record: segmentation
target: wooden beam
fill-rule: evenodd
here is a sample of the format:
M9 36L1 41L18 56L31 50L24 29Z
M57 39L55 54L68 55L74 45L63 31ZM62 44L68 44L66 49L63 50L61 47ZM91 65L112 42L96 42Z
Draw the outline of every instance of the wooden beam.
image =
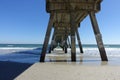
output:
M83 19L85 19L88 14L86 11L77 12L80 14L78 15L76 15L76 22L78 23L83 21Z
M108 60L105 50L103 43L101 34L100 33L99 27L96 19L95 12L89 12L90 17L92 25L96 39L97 43L100 53L102 61L108 61Z
M66 5L69 4L75 6L75 11L93 11L98 12L100 10L99 6L100 8L100 4L102 0L96 1L98 0L89 0L91 1L87 0L82 0L84 1L78 0L59 0L61 1L55 0L53 0L46 3L47 4L46 9L46 11L50 13L51 11L62 12L67 12L72 8Z
M74 12L73 10L70 14L70 18L71 28L71 59L72 61L76 61L76 47L75 42L76 44L75 37L75 28L76 30L75 21L75 17Z
M83 53L82 43L81 45L81 43L79 33L77 28L76 31L76 32L78 43L80 50L81 53Z
M51 13L48 25L45 37L44 44L43 45L41 54L40 58L40 62L44 62L45 57L47 48L48 46L48 44L51 32L54 20L54 13Z

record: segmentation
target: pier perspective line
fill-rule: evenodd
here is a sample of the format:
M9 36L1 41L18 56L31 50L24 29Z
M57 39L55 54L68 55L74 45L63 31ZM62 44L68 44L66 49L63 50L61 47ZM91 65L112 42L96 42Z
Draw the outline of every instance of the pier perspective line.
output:
M40 62L44 62L45 60L46 52L48 48L48 43L49 43L52 30L53 27L54 31L52 37L51 43L49 48L49 52L50 54L52 50L58 46L62 48L65 53L67 53L67 48L70 47L71 49L71 61L75 62L76 60L76 37L77 39L79 48L81 53L83 53L84 52L82 46L81 39L80 41L80 36L78 30L80 27L81 22L88 16L90 17L91 22L92 26L95 36L97 44L100 54L101 60L104 61L108 61L108 60L104 46L101 33L100 32L96 17L96 15L95 14L101 10L101 4L102 0L46 0L46 11L51 14L50 15L48 26L47 28L45 37L42 49L40 58Z

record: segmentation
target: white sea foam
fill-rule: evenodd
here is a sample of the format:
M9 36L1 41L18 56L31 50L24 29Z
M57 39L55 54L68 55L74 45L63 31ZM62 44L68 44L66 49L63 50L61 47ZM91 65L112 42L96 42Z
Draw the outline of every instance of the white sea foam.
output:
M98 48L83 48L84 53L82 54L85 56L100 56L100 54ZM110 57L120 57L120 48L105 48L107 56ZM80 53L80 49L78 48L76 48L76 53L79 54ZM70 53L70 48L69 51Z
M35 49L37 47L32 48L34 47L30 48L24 47L0 47L0 49L6 49L4 50L9 49L21 49L19 50L24 49Z
M14 47L16 48L11 47L13 48L8 47L6 48L0 48L0 61L13 61L27 63L31 63L38 62L39 61L40 51L41 50L35 50L35 48L21 48L17 47L19 48ZM100 54L98 48L83 48L84 54L83 52L82 56L87 57L100 57ZM120 58L120 48L105 48L108 58L116 58L114 59ZM80 52L79 48L76 48L76 54L80 54ZM68 49L68 54L72 52L70 51L72 50Z
M29 50L33 50L35 48L30 48L18 47L1 47L0 50L0 55L6 54L10 54L16 52Z

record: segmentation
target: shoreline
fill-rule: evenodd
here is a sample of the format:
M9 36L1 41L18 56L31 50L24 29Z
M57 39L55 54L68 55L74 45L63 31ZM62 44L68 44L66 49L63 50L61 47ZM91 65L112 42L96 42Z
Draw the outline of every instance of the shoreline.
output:
M34 54L32 51L32 53L28 51L28 54L25 50L24 54L21 55L21 52L18 52L19 56L18 54L17 56L15 52L14 55L10 56L11 55L4 56L4 58L1 57L1 60L6 59L6 61L0 61L0 80L12 80L17 78L23 74L24 74L28 76L28 74L31 78L32 74L32 73L36 75L34 77L38 75L38 76L39 77L35 80L39 80L39 79L44 80L48 80L48 77L47 79L43 77L40 75L42 75L41 69L45 69L49 72L52 72L51 69L48 69L52 66L55 69L53 74L49 74L47 72L43 72L44 75L48 75L53 77L50 78L54 78L54 76L51 75L53 75L58 72L59 75L55 77L57 77L60 79L54 79L52 80L57 80L61 79L59 77L59 76L62 72L64 75L64 72L57 69L56 67L57 65L59 69L63 69L60 67L63 66L65 67L65 69L69 68L71 73L75 71L72 69L76 69L76 71L80 74L82 74L78 72L82 70L81 69L78 68L86 69L88 68L90 72L92 71L93 70L94 73L99 75L101 75L95 72L93 67L98 67L99 65L98 71L100 71L104 68L108 70L106 70L106 72L108 71L108 75L111 74L110 70L111 68L113 73L115 68L116 69L117 65L119 67L120 65L120 60L119 51L117 51L117 52L113 50L112 53L110 50L109 52L111 56L108 57L109 61L107 62L102 62L99 55L95 55L99 53L96 51L92 51L88 49L87 48L84 54L79 54L79 52L76 56L77 58L77 62L71 62L71 55L69 50L68 53L69 54L64 54L64 52L60 50L54 49L56 50L52 51L52 54L46 54L46 56L45 63L39 63L39 58L38 54L35 55L35 53L39 53L34 51ZM21 61L28 62L31 60L32 61L36 64L28 63L20 63ZM34 79L25 78L24 75L21 80L34 80ZM71 74L69 73L65 74L66 76L64 77L68 78ZM11 61L16 61L16 59L19 59L18 62L13 62ZM37 68L38 70L38 72L34 70L34 68L36 69ZM113 54L117 56L119 57L113 57ZM30 69L30 73L26 73L26 71L29 71ZM85 74L87 74L87 72L82 72ZM84 75L80 77L86 77ZM76 74L77 77L80 76ZM74 67L71 69L71 66ZM77 51L79 50L77 47ZM95 80L99 80L97 79L95 78ZM103 78L100 80L104 80ZM100 72L103 73L104 75L104 72ZM30 68L33 67L33 69ZM91 70L90 68L92 68L92 70ZM110 69L107 69L108 67ZM89 74L88 77L90 77ZM39 76L40 76L43 78L41 78ZM36 62L37 60L37 63L35 63ZM81 67L84 66L86 67ZM86 80L88 79L83 79ZM31 53L31 57L30 55ZM93 73L92 75L94 75ZM119 80L120 78L119 79L116 80ZM66 80L65 78L64 80ZM72 80L74 80L73 78ZM19 61L20 59L20 62ZM33 61L34 60L36 61ZM35 67L34 66L35 64ZM66 67L67 66L69 67ZM79 68L78 67L79 65ZM37 66L36 65L37 64Z

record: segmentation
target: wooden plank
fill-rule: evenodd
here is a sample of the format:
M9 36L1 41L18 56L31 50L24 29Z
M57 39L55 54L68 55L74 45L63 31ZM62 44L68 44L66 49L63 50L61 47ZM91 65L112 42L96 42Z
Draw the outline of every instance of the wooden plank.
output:
M99 48L100 54L102 61L108 61L108 60L105 50L103 43L101 34L100 33L100 32L96 18L95 13L96 12L91 12L89 13L92 25L96 39L98 47Z
M45 37L44 44L43 45L41 54L40 58L40 62L44 62L45 57L47 48L48 46L48 44L51 32L54 20L54 13L51 13L48 25Z
M46 0L46 2L49 2L47 3L52 2L54 3L55 2L61 3L62 2L69 2L74 3L78 2L76 3L83 2L101 2L103 0Z
M75 6L75 10L78 11L83 10L87 11L91 10L97 12L100 10L100 4L102 0L82 0L84 1L79 0L75 1L75 0L70 1L70 0L65 1L59 0L61 1L56 0L58 1L54 0L49 0L47 3L47 7L46 8L47 12L56 11L66 10L64 11L69 10L71 10L71 7L68 7L68 5L73 6Z

